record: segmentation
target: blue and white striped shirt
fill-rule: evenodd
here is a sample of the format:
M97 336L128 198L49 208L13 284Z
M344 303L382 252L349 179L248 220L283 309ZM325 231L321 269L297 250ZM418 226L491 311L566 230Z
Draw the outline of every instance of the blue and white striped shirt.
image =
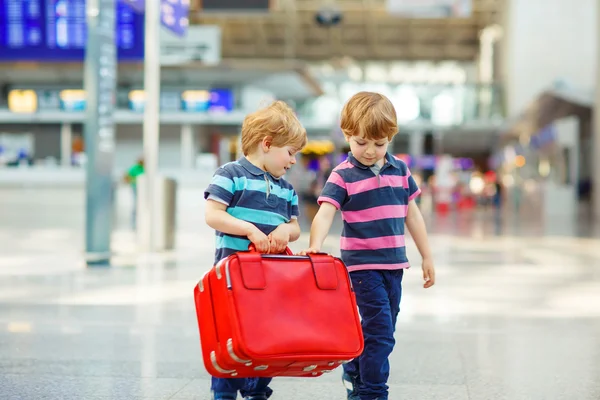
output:
M238 161L227 163L216 171L211 182L204 193L204 198L215 200L227 205L227 213L239 219L250 222L267 235L281 224L286 223L299 216L298 197L291 184L285 180L276 178L252 164L243 156ZM216 240L215 263L228 256L238 251L247 250L250 243L247 237L227 234L216 230Z

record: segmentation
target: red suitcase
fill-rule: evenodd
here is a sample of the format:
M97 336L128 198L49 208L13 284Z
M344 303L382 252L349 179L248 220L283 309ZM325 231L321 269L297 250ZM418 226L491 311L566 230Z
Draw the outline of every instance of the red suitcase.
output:
M354 294L346 267L340 259L324 254L316 254L308 256L293 256L289 250L287 255L265 255L252 251L236 253L220 261L202 279L194 289L195 300L204 364L211 376L224 378L233 377L319 376L360 355L364 345L362 331Z

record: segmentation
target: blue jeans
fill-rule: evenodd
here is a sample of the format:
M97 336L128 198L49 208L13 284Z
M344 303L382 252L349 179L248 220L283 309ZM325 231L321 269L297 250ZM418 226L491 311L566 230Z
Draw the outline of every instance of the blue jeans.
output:
M395 343L394 335L397 318L400 310L400 304L402 289L403 270L368 270L351 272L350 275L355 292L358 306L362 321L362 326L365 343L364 350L361 356L344 365L344 372L352 377L358 389L358 394L361 400L388 400L388 388L387 383L390 371L389 356L393 350Z
M211 388L214 394L214 399L219 399L236 400L238 391L239 391L242 397L264 395L262 396L270 397L273 392L268 386L272 379L273 378L218 378L212 377Z

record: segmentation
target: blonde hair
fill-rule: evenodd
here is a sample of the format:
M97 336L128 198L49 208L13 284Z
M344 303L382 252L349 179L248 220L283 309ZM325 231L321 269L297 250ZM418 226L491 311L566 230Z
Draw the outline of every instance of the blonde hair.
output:
M394 106L388 98L382 94L371 92L359 92L350 98L344 106L341 115L341 129L346 137L364 135L365 139L376 140L386 138L391 141L394 136L398 133L397 116Z
M298 150L302 149L307 144L307 134L305 129L300 122L292 109L284 101L275 101L265 108L259 110L246 116L242 126L241 143L242 151L245 156L253 152L265 137L271 137L273 146L277 147L292 146Z

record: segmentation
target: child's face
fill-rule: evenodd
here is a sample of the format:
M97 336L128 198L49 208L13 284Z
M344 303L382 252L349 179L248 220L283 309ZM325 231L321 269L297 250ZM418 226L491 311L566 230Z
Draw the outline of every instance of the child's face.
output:
M272 175L277 178L283 176L291 166L297 162L295 157L298 150L290 146L278 147L272 145L264 155L264 165L266 170Z
M352 154L361 164L368 166L379 164L384 158L388 148L389 140L385 138L375 140L369 139L365 139L363 135L357 135L345 138L349 143Z

